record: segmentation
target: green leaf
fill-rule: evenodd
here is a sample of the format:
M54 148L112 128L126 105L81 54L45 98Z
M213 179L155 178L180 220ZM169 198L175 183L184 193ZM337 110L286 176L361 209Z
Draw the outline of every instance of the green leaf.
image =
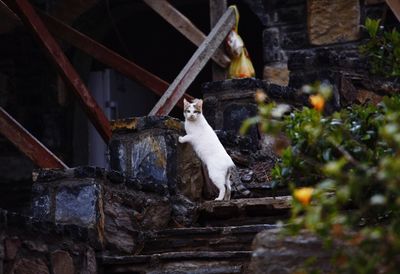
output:
M365 26L371 38L375 38L377 34L379 27L380 23L380 19L376 20L368 18L367 17L365 24Z

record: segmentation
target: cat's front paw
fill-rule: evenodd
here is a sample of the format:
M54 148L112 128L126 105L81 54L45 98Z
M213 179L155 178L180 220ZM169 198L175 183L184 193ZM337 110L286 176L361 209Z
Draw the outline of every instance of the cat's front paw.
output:
M179 136L178 139L179 143L184 143L184 139L183 136Z

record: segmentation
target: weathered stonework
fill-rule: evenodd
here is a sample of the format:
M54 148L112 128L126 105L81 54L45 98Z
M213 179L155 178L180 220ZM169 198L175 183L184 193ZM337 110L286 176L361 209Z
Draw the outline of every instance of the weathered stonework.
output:
M71 255L67 252L62 250L57 250L51 253L51 261L52 269L54 274L73 274L75 273L75 269Z
M264 70L263 79L273 84L284 86L287 86L289 82L289 71L286 63L280 63L282 64L277 64L269 66L264 66Z
M95 254L87 239L87 228L81 228L74 225L56 225L52 223L38 220L34 218L23 216L18 214L0 210L0 273L5 274L46 274L50 273L55 274L72 274L79 273L94 274L98 273Z
M33 186L33 198L32 211L34 216L40 220L62 225L76 225L87 229L87 236L92 246L100 250L114 250L125 253L131 253L141 246L141 234L143 230L156 229L167 227L172 217L172 200L165 189L159 188L157 184L143 183L137 179L124 177L115 172L106 172L102 169L90 167L80 167L75 169L59 170L38 170L35 174L35 182Z
M287 273L299 273L304 270L306 274L316 270L322 273L331 273L333 269L331 262L333 255L332 250L324 249L322 241L316 237L305 233L298 236L291 237L287 235L283 236L280 229L262 231L257 235L253 241L252 248L253 252L251 262L245 274L264 274ZM315 263L305 269L305 262L315 257Z
M103 244L104 217L102 211L103 203L102 196L104 180L100 169L95 169L81 168L81 170L77 169L67 170L55 170L54 173L50 170L39 170L34 177L35 182L32 187L33 196L32 201L32 213L34 217L42 221L46 221L57 224L66 225L72 224L87 228L93 244L99 245ZM85 169L89 172L84 176L82 176Z
M310 43L314 45L323 45L342 42L353 41L359 39L360 11L360 0L338 0L334 1L324 0L308 0L308 31Z
M154 117L139 117L113 121L112 123L113 135L110 144L110 163L111 169L121 172L128 177L133 177L141 180L145 183L149 181L166 189L169 194L173 195L180 191L189 198L194 201L201 198L199 194L202 190L203 180L200 162L189 145L185 144L183 145L178 143L178 136L185 135L182 122L177 119L170 117Z
M264 30L263 34L264 50L263 58L265 64L269 65L271 64L282 63L286 61L286 55L284 51L283 51L281 47L280 36L280 29L276 27L272 27L274 28L269 28Z
M32 205L32 214L39 220L61 225L85 228L84 233L91 245L98 250L105 250L130 254L140 249L143 239L143 231L156 230L177 225L189 226L197 219L197 206L196 201L200 201L202 188L197 189L193 184L200 184L204 181L194 174L192 178L187 173L184 178L179 178L177 187L172 194L160 184L131 177L126 177L115 171L107 172L103 169L92 167L80 167L71 169L40 170L34 171L34 179Z

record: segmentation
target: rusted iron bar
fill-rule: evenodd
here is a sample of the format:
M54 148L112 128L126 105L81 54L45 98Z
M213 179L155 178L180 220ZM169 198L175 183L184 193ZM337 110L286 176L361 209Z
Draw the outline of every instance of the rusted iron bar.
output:
M182 96L187 88L192 82L213 54L235 24L235 17L234 10L229 7L204 41L196 51L188 62L165 93L160 99L148 115L168 115L169 113Z
M386 0L387 5L388 5L398 20L400 21L400 1L398 0Z
M143 0L143 1L174 27L194 44L199 47L206 38L206 34L205 36L192 22L169 3L165 0ZM213 55L212 58L217 64L224 68L226 68L230 63L230 58L224 54L223 50L217 49ZM223 14L221 12L220 16Z
M27 0L2 0L12 10L17 14L24 24L35 36L51 60L66 83L75 94L87 115L88 117L105 141L107 143L111 137L110 123L104 113L98 105L73 67L66 57L58 44L51 35L34 9Z
M101 62L113 68L128 77L148 88L156 94L162 96L170 84L165 81L115 52L111 50L92 39L57 19L42 12L38 11L38 13L50 31L54 35L62 39ZM194 99L190 95L185 94L185 99L190 100ZM182 102L179 106L183 107Z
M20 124L12 117L0 106L0 133L2 134L10 141L21 151L35 163L38 167L45 168L69 168L63 162L50 151L39 141L33 136Z

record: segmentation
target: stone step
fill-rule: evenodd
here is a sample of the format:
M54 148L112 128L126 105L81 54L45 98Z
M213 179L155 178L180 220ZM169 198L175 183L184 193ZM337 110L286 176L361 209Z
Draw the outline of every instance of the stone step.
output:
M252 198L242 199L235 199L228 201L207 201L202 203L199 210L198 224L201 226L235 226L255 224L274 224L278 221L287 219L290 215L291 201L291 196L279 196L275 197Z
M195 274L211 274L234 273L242 273L249 263L251 255L251 251L225 251L221 252L199 251L191 252L171 252L159 254L147 255L121 256L102 256L98 258L103 269L103 273L111 274L115 273L148 274L184 274L188 273Z
M278 196L286 196L290 195L290 191L289 188L285 187L274 187L272 182L268 181L260 183L256 182L246 183L245 185L248 190L250 191L253 198L269 197Z
M168 229L152 232L148 232L145 237L144 247L139 254L150 254L177 251L227 251L231 250L240 251L246 251L250 250L252 240L257 233L265 230L277 228L277 225L265 224L260 224L256 225L239 226L221 227L209 227L187 228Z

